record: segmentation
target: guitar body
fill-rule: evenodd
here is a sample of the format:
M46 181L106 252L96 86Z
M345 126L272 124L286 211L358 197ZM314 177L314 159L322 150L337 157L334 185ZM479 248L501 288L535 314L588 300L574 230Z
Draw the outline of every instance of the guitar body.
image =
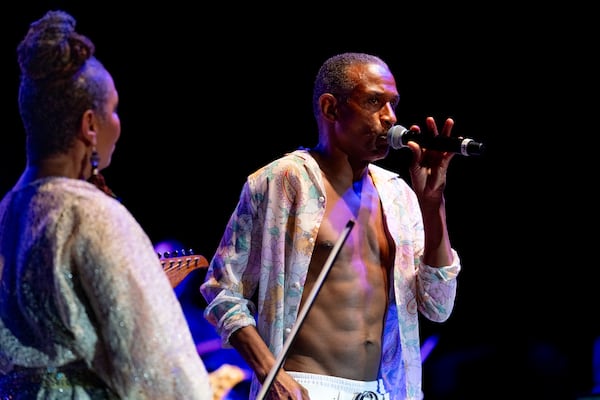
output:
M250 373L235 365L224 363L218 369L209 373L209 378L210 384L213 390L213 400L222 400L227 398L227 396L237 384L250 378Z

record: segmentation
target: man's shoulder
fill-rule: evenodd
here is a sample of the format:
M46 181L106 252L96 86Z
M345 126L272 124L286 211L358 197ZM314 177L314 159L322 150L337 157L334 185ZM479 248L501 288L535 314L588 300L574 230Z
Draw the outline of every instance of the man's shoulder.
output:
M250 174L248 178L248 183L252 186L256 187L271 182L282 182L293 185L302 185L315 183L321 185L320 180L319 167L316 161L307 150L299 149L282 155Z
M287 170L293 168L318 167L315 160L306 149L301 148L296 150L286 153L268 163L256 171L255 173L261 173L266 171Z
M314 162L314 158L310 154L309 149L301 147L297 149L290 152L286 153L274 161L280 164L303 164L307 163Z

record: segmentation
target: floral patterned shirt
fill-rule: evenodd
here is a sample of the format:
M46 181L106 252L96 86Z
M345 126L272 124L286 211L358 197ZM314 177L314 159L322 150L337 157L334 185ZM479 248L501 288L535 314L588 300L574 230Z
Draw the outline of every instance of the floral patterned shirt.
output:
M275 356L281 353L287 337L292 331L300 309L300 302L310 260L325 210L327 199L319 166L306 149L299 149L270 163L251 174L243 187L238 204L231 216L217 250L210 263L205 280L200 289L207 302L205 316L215 327L225 346L231 346L227 340L233 332L245 326L254 325ZM456 279L461 267L457 253L453 250L453 264L436 268L422 264L424 240L422 218L416 196L407 183L396 174L370 163L369 172L380 197L387 225L396 246L393 279L389 298L395 301L389 305L386 317L380 373L391 399L422 399L421 381L422 377L418 320L418 312L433 321L442 322L448 318L453 308L456 292ZM251 398L255 397L261 386L254 375L251 387Z

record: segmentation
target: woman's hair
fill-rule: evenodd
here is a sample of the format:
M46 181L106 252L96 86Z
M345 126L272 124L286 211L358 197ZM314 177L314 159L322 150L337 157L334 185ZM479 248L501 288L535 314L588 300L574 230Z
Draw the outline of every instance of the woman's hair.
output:
M17 48L18 62L20 67L19 108L27 139L27 154L30 164L48 156L66 152L74 142L83 113L89 109L95 110L102 116L108 111L101 108L107 102L109 86L107 84L108 73L102 64L94 57L95 47L91 40L75 31L76 20L65 11L49 11L40 19L32 23L26 35Z

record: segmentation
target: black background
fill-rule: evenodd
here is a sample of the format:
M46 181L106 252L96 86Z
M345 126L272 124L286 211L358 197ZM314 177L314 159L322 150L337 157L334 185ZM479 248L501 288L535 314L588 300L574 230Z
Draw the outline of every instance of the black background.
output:
M382 3L348 4L213 4L171 1L154 5L119 2L19 2L4 19L1 49L4 61L2 83L4 124L0 144L0 193L10 189L24 167L24 137L17 109L18 68L15 51L29 24L49 9L65 9L78 20L77 30L93 39L97 55L112 73L119 91L122 132L111 166L104 171L107 181L155 242L175 239L210 258L216 247L247 173L297 146L314 146L317 135L311 109L312 81L320 64L330 55L344 51L364 51L380 55L391 66L402 98L397 113L399 125L421 124L427 116L456 119L454 134L484 141L488 152L482 157L454 157L448 176L446 195L451 242L461 255L463 266L455 311L445 324L422 323L423 337L439 337L439 343L424 364L426 398L444 398L443 390L460 398L485 398L522 392L537 398L572 398L592 388L592 342L600 333L598 321L598 275L594 164L590 138L597 134L597 112L592 109L595 79L590 61L597 48L588 21L589 11L577 8L522 7L508 3L462 4L457 3L398 5ZM381 164L403 174L411 153L395 149Z

